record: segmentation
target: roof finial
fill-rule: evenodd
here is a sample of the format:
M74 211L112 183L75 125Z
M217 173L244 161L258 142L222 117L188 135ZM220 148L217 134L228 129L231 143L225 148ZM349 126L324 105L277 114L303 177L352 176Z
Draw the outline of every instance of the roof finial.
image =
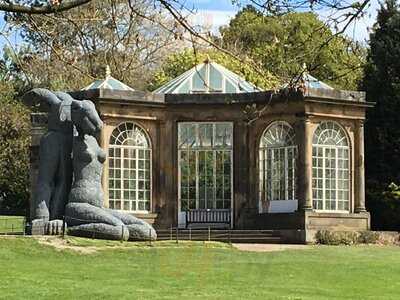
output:
M209 64L211 61L209 54L207 54L205 60L202 62L205 64Z
M106 73L105 71L106 78L111 76L111 70L109 65L106 65Z
M307 66L306 62L305 64L304 62L302 66L303 72L303 73L307 73L307 68L308 70Z

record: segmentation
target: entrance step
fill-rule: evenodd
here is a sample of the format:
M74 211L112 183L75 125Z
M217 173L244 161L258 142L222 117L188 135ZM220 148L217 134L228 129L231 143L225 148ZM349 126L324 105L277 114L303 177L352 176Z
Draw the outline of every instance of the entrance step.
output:
M158 214L154 213L142 214L135 213L133 214L132 215L152 225L155 221L157 217Z
M216 241L238 243L271 243L273 244L282 243L282 239L278 231L270 230L235 230L213 229L207 230L209 229L179 229L177 232L176 228L172 228L174 229L157 230L158 240L177 240L210 241Z

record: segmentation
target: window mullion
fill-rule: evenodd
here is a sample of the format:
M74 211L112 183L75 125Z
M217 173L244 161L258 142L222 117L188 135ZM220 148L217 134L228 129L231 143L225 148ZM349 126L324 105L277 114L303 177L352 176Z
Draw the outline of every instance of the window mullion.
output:
M266 148L264 151L265 151L265 168L264 175L263 175L265 179L264 194L265 192L265 201L270 201L269 196L268 198L269 194L268 191L273 188L269 180L268 174L270 173L271 164L268 164L269 154L271 151Z
M195 150L195 168L196 186L196 191L195 208L198 209L199 209L199 151ZM190 188L189 190L189 196L190 194ZM190 161L190 156L189 159ZM190 180L189 181L190 183Z
M289 178L288 177L288 149L286 146L284 149L284 163L285 181L285 187L284 185L285 193L285 199L283 200L289 200L288 193L289 193L288 188L289 184L288 183Z
M222 208L226 207L225 206L225 156L227 153L224 149L222 152L221 150L222 155L222 159L221 163L222 167L221 173L222 187L222 200L221 198L222 204Z
M275 156L274 149L271 149L271 180L270 179L271 185L271 200L269 201L273 201L275 199L274 196L274 173L273 175L274 171L274 158Z
M325 210L326 192L326 165L325 161L326 157L326 149L325 147L321 147L322 149L322 171L323 169L322 176L323 180L322 181L322 188L323 192L322 199L322 205L323 203L322 209Z
M139 166L138 168L139 161L138 156L139 158L139 149L136 148L134 149L135 153L135 161L136 171L135 188L135 199L133 200L135 203L135 211L139 210L138 209L138 204L139 206L138 199L139 191L138 193L139 179Z
M338 168L338 152L339 152L337 147L336 146L335 155L335 207L337 211L338 209L338 201L339 203L338 194L339 189Z
M214 150L212 151L213 155L213 188L213 194L212 209L215 209L216 207L216 189L217 185L216 180L216 150Z

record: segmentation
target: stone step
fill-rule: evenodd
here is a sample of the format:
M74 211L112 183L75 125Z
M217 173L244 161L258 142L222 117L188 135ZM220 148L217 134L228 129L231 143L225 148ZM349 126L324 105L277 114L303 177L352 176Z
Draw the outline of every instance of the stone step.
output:
M158 214L154 213L143 214L136 213L132 214L132 215L152 225L153 223L154 225L155 219L156 219Z

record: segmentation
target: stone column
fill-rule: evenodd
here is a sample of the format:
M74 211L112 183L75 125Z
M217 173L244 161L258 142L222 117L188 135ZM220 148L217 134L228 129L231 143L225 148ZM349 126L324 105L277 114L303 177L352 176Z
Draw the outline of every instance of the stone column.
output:
M365 204L365 179L364 156L364 120L358 120L356 124L355 133L355 148L354 146L355 152L355 186L355 203L354 207L356 213L364 212L366 211Z
M312 136L311 123L307 116L300 121L296 134L298 138L298 161L297 166L298 188L298 211L309 211L313 209L312 202Z
M103 165L103 170L101 180L103 191L104 198L103 203L104 207L109 207L109 201L108 182L108 178L109 170L108 165L109 161L108 154L108 147L109 143L108 139L113 128L104 121L103 129L102 129L99 140L99 144L100 146L106 154L106 160Z

